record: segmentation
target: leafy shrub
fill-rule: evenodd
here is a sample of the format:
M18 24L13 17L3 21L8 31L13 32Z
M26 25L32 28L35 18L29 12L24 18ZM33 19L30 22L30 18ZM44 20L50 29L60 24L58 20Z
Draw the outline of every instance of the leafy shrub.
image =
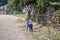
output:
M57 11L53 14L58 18L59 24L60 22L60 10Z

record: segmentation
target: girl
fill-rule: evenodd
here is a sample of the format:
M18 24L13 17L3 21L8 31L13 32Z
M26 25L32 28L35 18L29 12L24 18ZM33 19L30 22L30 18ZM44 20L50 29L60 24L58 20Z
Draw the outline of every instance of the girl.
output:
M31 17L29 24L29 27L30 31L33 31L33 22L32 24L33 20Z
M26 27L27 31L29 27L29 20L30 19L26 18Z

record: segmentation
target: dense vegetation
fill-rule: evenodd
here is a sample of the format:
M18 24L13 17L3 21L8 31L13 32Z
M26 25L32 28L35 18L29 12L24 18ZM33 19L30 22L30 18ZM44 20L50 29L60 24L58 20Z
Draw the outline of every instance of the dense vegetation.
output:
M3 5L7 4L8 0L0 0L0 6L5 6Z
M27 5L30 3L28 0L27 1L26 0L8 0L7 8L8 10L17 10L17 11L20 11L20 9ZM30 1L32 2L31 0ZM34 1L33 2L34 2Z
M21 9L25 6L31 4L29 3L33 3L37 5L35 6L40 10L41 10L39 14L36 15L38 15L38 18L40 18L39 15L42 15L40 13L46 12L46 10L47 6L51 6L55 8L57 11L58 6L57 6L54 4L50 4L50 2L55 2L57 0L8 0L7 9L9 11L21 11ZM42 11L43 11L44 12L42 12ZM38 22L39 22L39 21L38 20Z

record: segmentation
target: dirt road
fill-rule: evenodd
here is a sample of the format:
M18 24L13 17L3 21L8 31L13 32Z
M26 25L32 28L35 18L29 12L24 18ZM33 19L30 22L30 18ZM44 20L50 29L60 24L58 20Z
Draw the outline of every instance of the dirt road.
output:
M32 37L25 35L25 31L26 32L24 28L22 27L22 23L18 25L16 22L19 18L11 15L0 15L0 40L34 40Z

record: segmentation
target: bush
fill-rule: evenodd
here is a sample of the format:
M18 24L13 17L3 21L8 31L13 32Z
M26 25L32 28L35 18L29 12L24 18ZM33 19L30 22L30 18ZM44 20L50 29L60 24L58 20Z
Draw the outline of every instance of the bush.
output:
M60 10L59 10L54 13L55 17L56 15L60 24Z
M53 15L60 16L60 10L58 10L53 13L55 14Z

